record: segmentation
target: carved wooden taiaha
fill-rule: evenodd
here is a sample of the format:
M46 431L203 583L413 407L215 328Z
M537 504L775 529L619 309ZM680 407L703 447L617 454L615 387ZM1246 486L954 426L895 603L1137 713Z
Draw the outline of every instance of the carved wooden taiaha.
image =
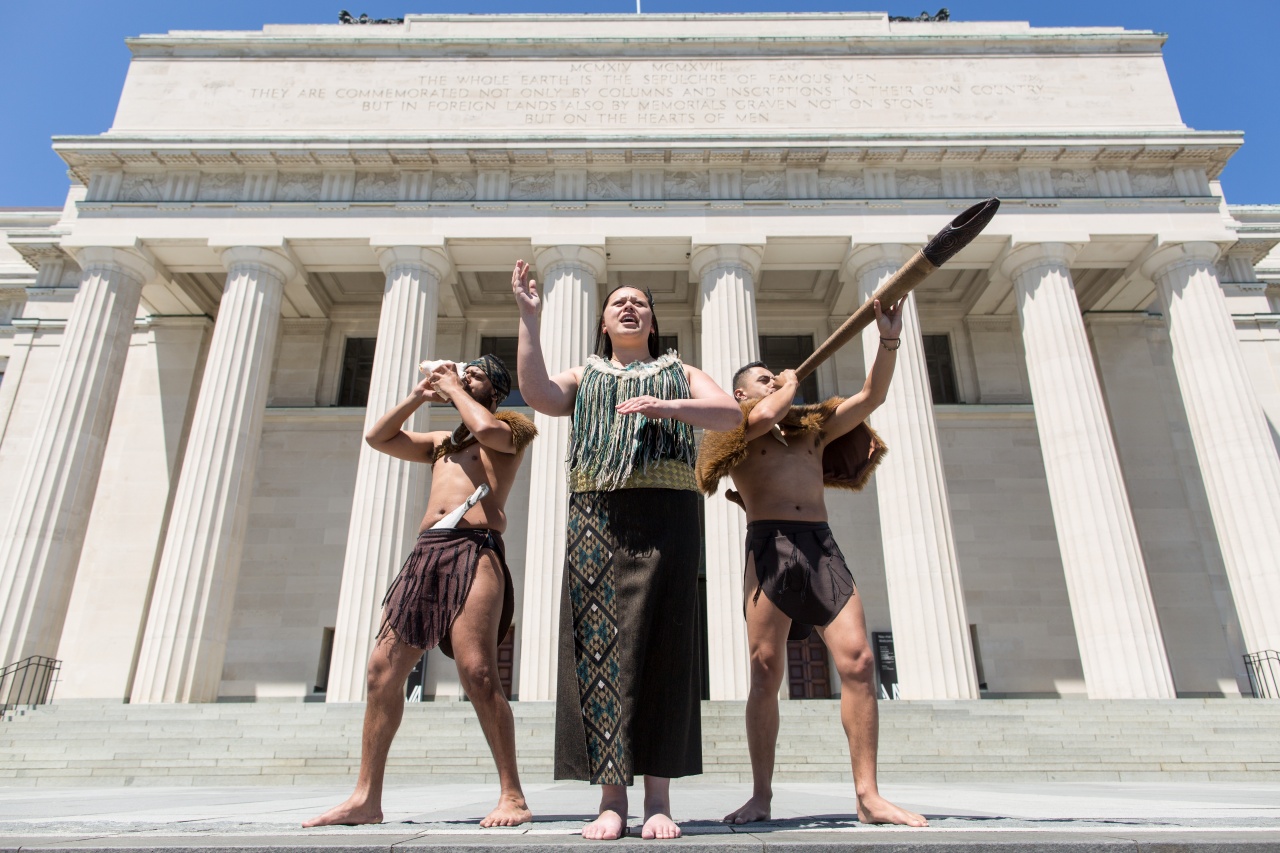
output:
M825 341L795 371L798 379L802 380L874 320L874 302L878 299L883 307L894 304L922 283L935 271L972 241L989 223L1000 206L999 198L990 198L967 209L954 219L913 256L883 284Z

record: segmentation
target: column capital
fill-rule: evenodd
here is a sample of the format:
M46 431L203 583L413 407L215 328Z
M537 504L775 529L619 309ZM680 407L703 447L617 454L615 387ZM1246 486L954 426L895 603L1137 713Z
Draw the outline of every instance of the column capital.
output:
M854 245L846 256L841 268L841 275L857 283L865 273L877 268L899 268L918 250L920 246L904 243L877 243L873 244Z
M1195 265L1215 265L1221 255L1222 250L1218 243L1204 241L1188 241L1190 242L1170 243L1156 248L1141 265L1142 276L1154 281L1160 276L1179 266L1186 264Z
M691 270L700 280L704 274L716 267L733 267L747 269L754 279L758 277L762 268L764 245L762 240L758 243L706 243L694 242L691 255Z
M109 246L90 246L69 248L82 270L86 270L94 266L116 266L145 284L157 277L159 264L149 251L139 244L133 247Z
M452 276L453 270L452 261L443 247L428 245L393 245L395 246L374 246L378 261L384 273L390 275L393 267L409 265L431 270L438 280L444 281Z
M1081 249L1080 244L1054 241L1024 243L1011 249L1001 261L999 267L1002 274L1014 282L1021 274L1031 269L1044 266L1061 265L1068 268Z
M229 274L236 266L249 265L258 265L270 269L284 281L288 281L300 272L293 260L280 251L258 246L232 246L218 249L221 262Z
M561 266L580 267L589 272L599 281L604 279L606 271L606 256L603 244L586 245L562 244L543 244L533 243L534 264L541 277L545 280L550 269Z

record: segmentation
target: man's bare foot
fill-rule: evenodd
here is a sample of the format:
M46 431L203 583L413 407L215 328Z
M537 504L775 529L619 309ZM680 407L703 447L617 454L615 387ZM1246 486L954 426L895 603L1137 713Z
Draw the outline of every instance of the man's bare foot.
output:
M924 827L929 824L923 816L898 807L877 794L859 797L857 808L858 815L860 822L870 824L886 824L903 825L915 827Z
M583 828L582 838L592 840L615 840L621 837L625 830L625 821L619 813L611 809L603 809L595 820L589 823Z
M485 828L492 827L505 827L516 826L532 820L532 815L523 796L503 796L497 805L485 818L480 821L480 826Z
M771 797L753 795L744 805L724 818L724 822L738 825L753 822L771 820Z
M375 824L382 823L383 815L379 806L365 802L361 803L355 802L354 797L318 816L303 823L304 828L333 825L354 825Z
M642 831L642 839L671 839L680 837L682 833L678 825L673 821L669 815L662 812L656 812L646 818Z

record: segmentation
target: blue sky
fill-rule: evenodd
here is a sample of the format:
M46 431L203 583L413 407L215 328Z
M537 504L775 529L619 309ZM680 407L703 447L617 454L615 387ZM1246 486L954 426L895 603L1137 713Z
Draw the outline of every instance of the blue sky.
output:
M344 5L354 13L388 18L413 13L635 13L635 0L473 0L433 0L416 3L411 0L235 0L195 3L184 0L62 0L11 7L0 32L0 78L5 81L6 96L0 106L0 207L60 206L66 191L65 167L49 148L52 135L101 133L110 127L130 56L123 39L133 35L181 29L260 29L265 23L332 23ZM955 20L1027 20L1037 26L1122 26L1168 33L1165 56L1185 124L1199 130L1243 130L1246 145L1230 162L1222 178L1230 203L1280 203L1280 110L1276 109L1278 26L1276 0L1083 0L1023 2L1012 0L950 0L947 4ZM923 10L926 0L735 0L642 0L644 12L877 11L913 16ZM927 0L930 13L946 0Z

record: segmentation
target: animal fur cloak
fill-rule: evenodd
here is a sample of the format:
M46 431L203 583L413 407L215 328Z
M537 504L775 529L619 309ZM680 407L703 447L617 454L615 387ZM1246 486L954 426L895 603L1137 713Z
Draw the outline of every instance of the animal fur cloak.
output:
M823 453L824 487L856 491L863 488L887 452L885 443L864 421L848 433L825 445ZM748 451L745 436L747 418L759 400L749 400L740 402L744 418L736 429L725 432L705 431L696 462L696 475L699 489L708 496L714 494L720 481L745 459ZM825 424L845 398L834 397L817 404L793 406L780 423L790 434L817 434L825 439ZM738 503L736 494L730 490L725 496Z
M511 429L515 452L519 452L529 445L537 435L537 430L533 422L523 414L510 410L499 409L493 413L496 419L508 425ZM449 438L436 447L432 462L437 461L447 455L458 452L476 443L478 439L470 433L465 424L460 424Z

